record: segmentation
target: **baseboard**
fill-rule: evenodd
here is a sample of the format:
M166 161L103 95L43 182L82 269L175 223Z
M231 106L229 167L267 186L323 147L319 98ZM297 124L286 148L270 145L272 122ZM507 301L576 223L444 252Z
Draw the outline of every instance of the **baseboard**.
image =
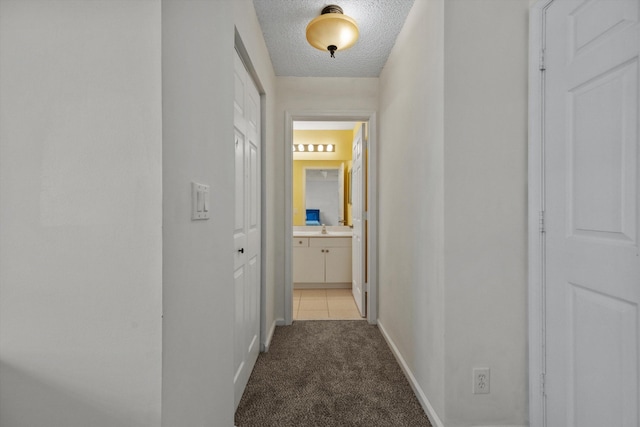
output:
M294 283L294 289L352 289L352 283L348 282L344 283Z
M264 342L262 351L264 352L268 352L269 350L270 344L273 337L278 320L274 320L271 326L267 335L265 343Z
M386 331L380 319L378 319L377 325L382 334L392 351L396 359L400 365L411 386L423 409L434 427L445 427L443 423L438 416L435 410L424 393L413 374L409 368L406 362L400 353L397 347Z

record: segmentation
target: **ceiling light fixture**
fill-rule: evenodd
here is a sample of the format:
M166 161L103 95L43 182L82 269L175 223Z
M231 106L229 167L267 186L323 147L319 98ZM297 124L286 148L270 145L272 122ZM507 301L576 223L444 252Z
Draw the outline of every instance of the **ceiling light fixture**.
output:
M329 5L323 9L321 15L313 19L308 25L306 29L306 37L308 42L314 47L320 50L327 50L331 53L331 57L335 58L334 54L336 50L344 50L353 46L359 38L359 30L355 20L343 14L342 8L336 5Z

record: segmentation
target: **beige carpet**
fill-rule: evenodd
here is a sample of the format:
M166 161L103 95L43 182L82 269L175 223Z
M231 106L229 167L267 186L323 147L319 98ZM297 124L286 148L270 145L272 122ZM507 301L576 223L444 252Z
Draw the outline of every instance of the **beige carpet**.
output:
M431 427L429 421L416 398L410 386L377 327L369 325L366 321L297 321L291 326L277 327L269 352L260 355L236 413L235 424L239 427L262 426L295 427L318 426L356 426Z

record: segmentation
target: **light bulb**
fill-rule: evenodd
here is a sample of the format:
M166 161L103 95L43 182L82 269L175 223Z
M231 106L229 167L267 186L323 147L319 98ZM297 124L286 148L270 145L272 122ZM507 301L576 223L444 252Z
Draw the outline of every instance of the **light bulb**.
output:
M303 144L299 144L298 147L298 151L303 152L305 151L304 146Z
M332 152L333 150L333 146L332 144L328 144L327 147L327 151Z
M318 150L319 152L323 152L324 150L324 146L322 145L318 145Z
M308 145L308 150L309 152L313 152L314 150L314 146L311 144Z

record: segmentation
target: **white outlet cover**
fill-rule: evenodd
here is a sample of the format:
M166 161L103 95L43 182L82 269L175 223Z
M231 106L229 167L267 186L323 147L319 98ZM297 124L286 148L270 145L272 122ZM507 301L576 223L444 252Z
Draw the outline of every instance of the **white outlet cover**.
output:
M473 394L490 394L490 368L473 368Z

